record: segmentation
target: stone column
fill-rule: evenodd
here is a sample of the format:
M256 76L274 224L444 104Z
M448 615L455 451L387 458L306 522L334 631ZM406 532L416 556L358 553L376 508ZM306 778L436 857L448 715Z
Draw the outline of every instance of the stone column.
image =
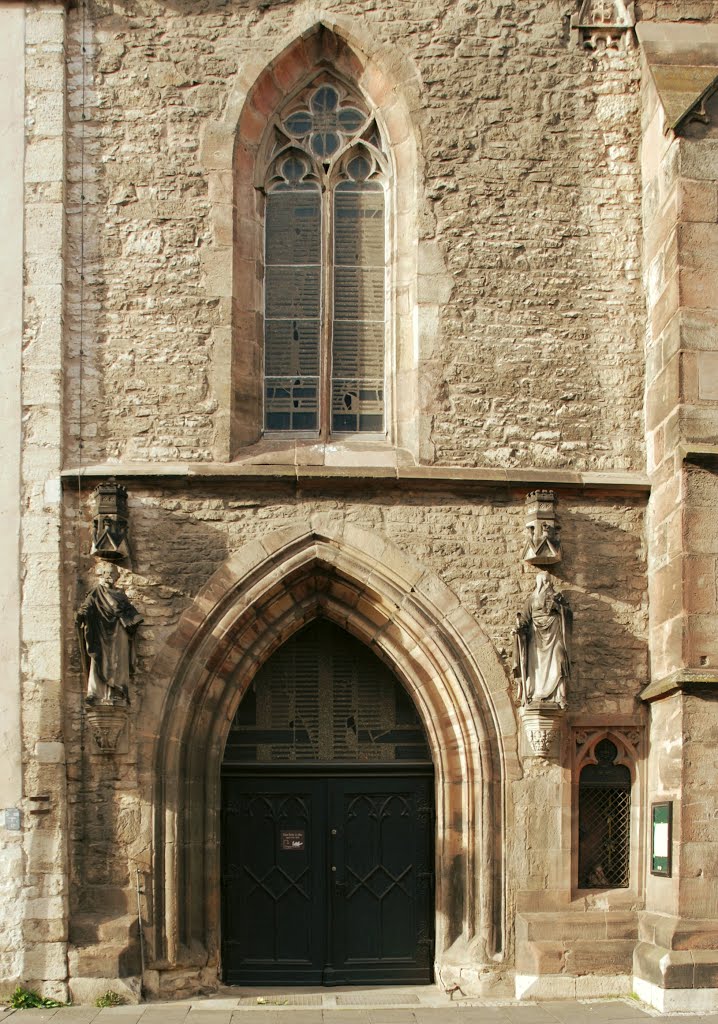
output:
M637 993L661 1010L718 1009L718 795L715 783L715 749L718 738L718 602L716 592L718 557L718 281L718 123L715 97L701 100L701 94L718 76L718 26L641 24L638 31L643 50L644 101L642 163L644 198L644 268L648 308L646 403L648 466L653 488L648 521L651 671L653 679L642 695L652 706L647 819L653 800L673 800L673 877L654 876L646 866L646 911L641 916L638 945L634 957L634 985Z
M0 918L0 977L16 978L20 975L22 908L22 838L20 813L22 796L21 745L20 620L20 498L21 420L20 382L23 314L22 289L24 123L24 63L25 12L23 4L0 2L0 92L3 97L3 121L0 127L0 222L4 226L0 254L0 359L3 369L0 379L0 514L0 563L5 568L0 576L0 603L4 611L0 625L0 660L4 668L0 676Z
M17 982L45 994L67 999L67 902L65 774L61 693L62 675L60 505L60 473L62 466L61 381L63 331L65 178L65 11L63 3L0 4L0 65L9 79L2 82L3 96L11 96L11 118L0 151L0 179L9 211L4 209L2 259L9 262L0 276L3 293L3 455L3 566L12 569L3 578L3 624L2 723L6 738L0 751L4 804L20 806L20 831L0 835L17 869L2 890L0 909L0 944L7 941L12 953L0 959L0 975L5 987Z

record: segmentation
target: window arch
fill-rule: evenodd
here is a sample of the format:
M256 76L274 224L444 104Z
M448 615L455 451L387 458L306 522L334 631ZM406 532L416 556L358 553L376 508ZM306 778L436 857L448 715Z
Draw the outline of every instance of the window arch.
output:
M264 432L325 436L341 434L384 434L386 430L387 231L389 164L378 124L362 98L348 84L323 71L286 103L271 121L264 149L262 187L265 193L264 244Z

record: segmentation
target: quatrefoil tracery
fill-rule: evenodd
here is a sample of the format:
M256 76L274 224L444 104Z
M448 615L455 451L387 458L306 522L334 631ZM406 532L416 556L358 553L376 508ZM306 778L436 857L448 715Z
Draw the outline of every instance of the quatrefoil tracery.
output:
M388 167L377 124L359 97L328 75L323 74L288 104L275 120L264 183L265 188L286 184L291 187L321 183L336 179L363 181L385 177Z

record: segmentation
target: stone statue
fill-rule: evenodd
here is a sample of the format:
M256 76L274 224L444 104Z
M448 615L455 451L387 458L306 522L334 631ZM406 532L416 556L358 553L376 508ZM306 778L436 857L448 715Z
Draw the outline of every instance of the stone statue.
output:
M98 583L87 595L76 616L83 660L88 681L86 700L88 704L129 704L129 680L135 669L134 643L136 630L143 620L124 592L116 587L118 571L112 563L102 562L97 566Z
M514 674L517 679L518 701L521 706L549 703L562 708L566 706L566 684L570 676L569 646L572 614L564 596L554 590L548 573L538 573L535 587L522 613L517 613L517 622L514 631Z

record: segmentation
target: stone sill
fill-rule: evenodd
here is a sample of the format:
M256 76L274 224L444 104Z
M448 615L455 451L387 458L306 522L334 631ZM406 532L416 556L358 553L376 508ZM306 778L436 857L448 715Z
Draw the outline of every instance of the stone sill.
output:
M304 485L328 483L350 485L372 483L403 488L432 486L464 489L505 487L518 489L543 487L572 491L598 491L615 495L648 496L651 485L646 474L637 472L582 472L545 468L505 469L439 466L409 467L383 466L327 466L231 463L134 463L106 463L66 469L61 474L63 486L69 489L109 478L157 483L176 481L207 483L239 481L257 484L283 482Z
M640 692L640 699L649 702L683 691L700 696L702 692L718 689L718 670L696 670L682 669L650 683Z

